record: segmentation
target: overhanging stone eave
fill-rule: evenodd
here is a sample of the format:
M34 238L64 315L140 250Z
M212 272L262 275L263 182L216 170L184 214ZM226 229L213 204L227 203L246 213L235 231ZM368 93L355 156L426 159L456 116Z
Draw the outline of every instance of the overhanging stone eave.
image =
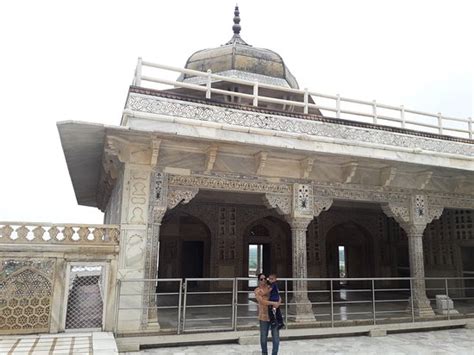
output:
M130 128L134 130L172 137L176 139L192 139L202 141L230 143L258 146L263 150L270 149L276 149L311 154L320 154L344 156L358 158L382 160L390 162L417 164L428 167L445 168L463 171L474 171L474 157L458 154L440 152L417 148L402 147L380 143L362 142L349 139L335 138L292 132L280 132L266 129L240 126L210 122L197 121L192 119L138 112L128 111L128 123ZM384 134L400 135L400 133L389 133Z
M72 121L63 121L57 123L60 139L69 173L78 204L93 207L97 207L96 194L101 168L101 163L104 146L105 126L100 124Z
M80 205L100 208L100 204L97 200L97 193L101 182L102 162L105 146L105 140L108 135L117 135L128 138L137 139L149 139L151 132L147 132L138 130L132 130L128 127L107 125L81 121L68 120L57 122L57 126L70 177L76 197L77 203Z

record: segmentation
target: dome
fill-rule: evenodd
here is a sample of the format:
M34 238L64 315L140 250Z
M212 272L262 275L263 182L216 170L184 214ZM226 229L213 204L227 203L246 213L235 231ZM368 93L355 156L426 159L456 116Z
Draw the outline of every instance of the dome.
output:
M196 52L190 56L186 63L185 68L201 71L211 70L215 74L260 82L275 85L294 88L299 88L296 80L285 64L281 56L273 51L266 49L254 47L246 43L240 36L240 20L238 7L236 5L234 15L233 36L230 41L220 47L201 50ZM205 79L194 77L190 75L184 75L179 78L180 81L187 81L199 83Z

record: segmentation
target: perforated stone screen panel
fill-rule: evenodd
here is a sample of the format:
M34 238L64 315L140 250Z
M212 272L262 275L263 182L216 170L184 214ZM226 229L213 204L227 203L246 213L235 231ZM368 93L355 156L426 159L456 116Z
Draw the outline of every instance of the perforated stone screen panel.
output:
M41 262L37 262L29 260L1 260L0 277L0 334L48 332L50 319L53 277L52 268L53 262L47 261Z

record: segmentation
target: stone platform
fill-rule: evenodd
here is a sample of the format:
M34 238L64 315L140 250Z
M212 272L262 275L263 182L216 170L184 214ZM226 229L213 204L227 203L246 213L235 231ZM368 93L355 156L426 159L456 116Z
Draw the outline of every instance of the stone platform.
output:
M368 355L389 354L405 355L418 354L451 354L470 355L474 354L474 329L450 329L444 330L386 335L385 337L351 336L333 338L281 341L279 354L284 355L317 354L361 354ZM128 355L143 355L152 354L169 355L202 354L260 354L260 348L258 344L247 345L231 344L221 345L192 346L173 347L143 350L139 352L124 353ZM268 343L269 349L271 352L271 343Z

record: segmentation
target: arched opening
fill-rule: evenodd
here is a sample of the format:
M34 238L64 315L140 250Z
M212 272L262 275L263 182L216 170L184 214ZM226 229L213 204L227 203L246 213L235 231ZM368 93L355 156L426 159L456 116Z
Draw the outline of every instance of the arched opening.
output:
M372 237L366 229L353 222L347 222L335 226L328 231L326 238L326 246L327 268L328 277L333 278L339 278L374 277L373 242ZM345 281L341 281L338 286L342 287L349 286Z
M264 272L265 274L276 273L278 277L291 277L291 233L288 225L279 219L274 217L269 216L257 220L253 222L245 229L243 237L243 257L243 274L247 277L253 277L260 272ZM250 287L256 286L256 282L255 285L249 284Z
M166 216L160 230L160 248L159 259L158 278L201 278L210 276L210 247L211 241L209 227L198 218L180 211L177 211Z

